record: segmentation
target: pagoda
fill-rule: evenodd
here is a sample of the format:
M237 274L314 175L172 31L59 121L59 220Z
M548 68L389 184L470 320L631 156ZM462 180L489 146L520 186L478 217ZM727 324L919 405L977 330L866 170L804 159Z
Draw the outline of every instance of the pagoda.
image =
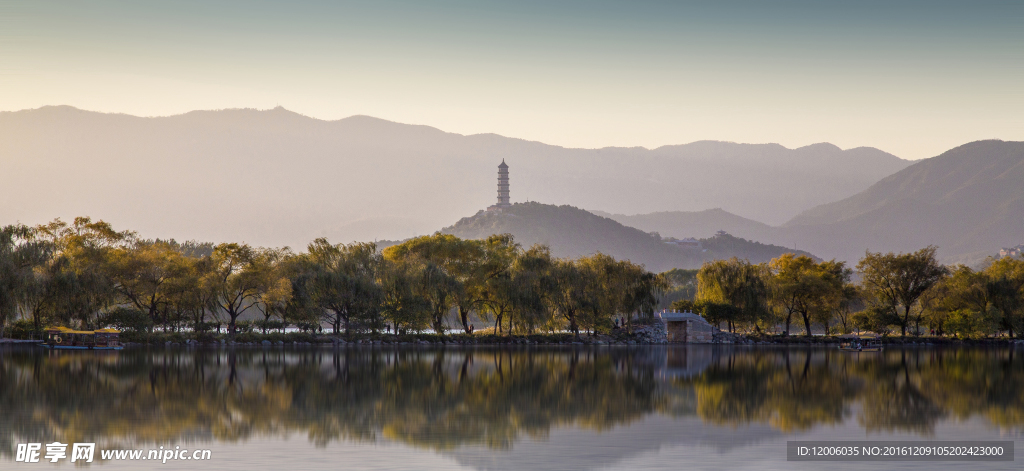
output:
M511 206L509 192L509 180L508 165L503 161L498 167L498 199L496 204L487 208L488 211L500 210Z

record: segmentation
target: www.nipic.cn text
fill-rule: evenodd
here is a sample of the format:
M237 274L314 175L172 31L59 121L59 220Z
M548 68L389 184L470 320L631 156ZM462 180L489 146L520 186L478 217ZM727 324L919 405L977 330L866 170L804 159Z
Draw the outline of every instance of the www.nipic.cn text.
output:
M48 461L54 463L64 460L89 463L93 462L96 457L96 443L74 443L70 445L70 456L69 452L69 444L57 442L44 444L40 443L18 443L15 462L35 463ZM164 464L169 461L192 460L211 460L211 450L189 450L176 446L172 449L161 446L157 449L103 449L99 451L99 458L104 461L113 460L144 460L159 461Z

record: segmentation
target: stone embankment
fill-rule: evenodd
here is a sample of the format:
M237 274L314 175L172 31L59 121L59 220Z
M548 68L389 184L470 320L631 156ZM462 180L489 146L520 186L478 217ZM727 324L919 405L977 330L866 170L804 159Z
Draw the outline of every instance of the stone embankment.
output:
M820 337L734 334L714 329L709 341L695 342L673 342L669 340L669 333L665 323L655 322L650 324L634 326L631 334L622 329L613 330L610 334L590 335L582 332L579 337L568 334L538 334L515 336L450 334L444 336L432 334L396 335L380 334L376 335L355 334L351 337L328 335L308 335L294 336L287 334L265 338L241 335L232 341L227 338L208 338L203 341L179 338L168 340L167 336L154 335L147 341L123 341L126 347L172 347L191 348L250 347L264 348L281 347L297 347L432 346L525 346L538 345L561 346L585 345L602 346L672 345L687 344L765 345L818 347L835 346L846 340L835 337ZM877 340L888 346L980 346L1024 348L1024 339L960 339L928 337L884 337ZM40 341L34 340L0 339L0 345L32 345Z

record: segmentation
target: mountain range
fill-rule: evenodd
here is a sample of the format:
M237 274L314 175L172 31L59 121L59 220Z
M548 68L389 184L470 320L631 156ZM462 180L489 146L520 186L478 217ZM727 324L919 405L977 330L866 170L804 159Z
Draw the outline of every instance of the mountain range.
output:
M432 232L495 202L496 167L503 159L510 165L512 201L538 201L625 214L655 211L695 211L715 207L770 224L781 224L802 211L856 194L911 163L871 147L842 150L825 142L791 150L777 144L742 144L707 141L656 148L572 149L490 134L460 135L425 126L400 124L362 115L326 122L281 109L198 111L170 117L140 117L84 111L63 105L0 114L0 221L36 224L57 217L91 216L151 237L246 242L262 245L301 247L317 236L337 241L396 239Z
M857 262L866 250L906 252L934 243L943 262L976 264L1002 248L1024 243L1024 143L992 140L965 144L932 158L909 162L873 148L841 149L825 142L790 150L778 144L742 144L708 141L656 148L571 149L490 134L464 136L425 126L402 124L360 115L328 122L281 109L198 111L175 116L149 118L86 111L64 106L0 113L0 223L38 224L56 217L90 216L149 237L210 241L244 241L258 245L303 247L316 236L336 241L402 239L443 229L465 236L486 236L488 231L509 230L523 242L548 242L559 255L578 255L600 250L659 267L668 262L688 267L703 257L681 256L657 237L701 238L712 255L742 254L740 244L719 253L712 250L716 231L776 247L751 249L755 257L781 248L804 250L817 256ZM542 201L525 220L485 213L459 220L495 202L496 165L503 160L510 166L513 201ZM594 221L575 208L592 208ZM545 213L556 206L565 214Z
M928 245L937 245L939 258L946 263L978 264L988 257L996 255L1000 248L1024 244L1024 143L987 140L965 144L932 158L922 160L883 179L856 195L804 211L781 226L773 227L718 210L699 212L666 212L627 216L614 214L607 216L627 225L673 237L701 236L717 229L724 229L737 236L806 250L824 258L835 258L856 263L866 251L901 252L915 251Z
M753 240L777 240L778 228L770 225L730 213L720 208L714 208L702 211L671 211L632 215L613 214L596 210L589 210L595 214L612 219L624 225L637 228L664 236L681 238L685 237L704 238L711 237L721 230L728 233Z

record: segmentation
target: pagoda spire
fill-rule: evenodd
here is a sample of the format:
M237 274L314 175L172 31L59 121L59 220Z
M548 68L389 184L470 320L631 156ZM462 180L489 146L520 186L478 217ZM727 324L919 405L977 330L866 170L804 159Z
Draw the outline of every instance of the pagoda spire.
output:
M488 208L488 210L496 210L511 207L509 191L509 175L508 166L503 159L501 163L498 167L498 196L496 204Z

